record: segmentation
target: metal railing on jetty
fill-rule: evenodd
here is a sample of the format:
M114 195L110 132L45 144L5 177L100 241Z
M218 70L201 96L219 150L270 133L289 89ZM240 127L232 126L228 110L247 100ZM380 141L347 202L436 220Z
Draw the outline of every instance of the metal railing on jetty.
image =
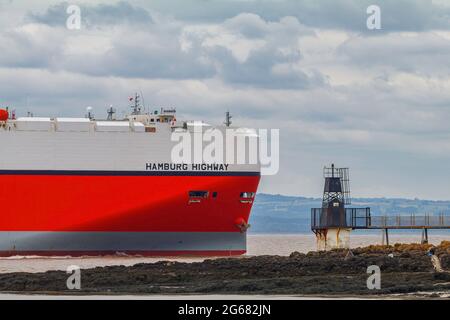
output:
M399 229L418 228L439 229L443 229L450 228L450 216L442 214L436 215L431 215L427 214L423 215L418 215L412 214L408 216L401 215L393 216L375 216L370 218L371 222L368 228L382 228Z
M314 233L319 234L328 229L335 228L366 229L366 230L375 229L383 230L383 243L389 244L389 238L388 229L422 229L422 239L421 243L428 243L428 229L450 229L450 215L441 214L437 215L432 215L428 214L420 215L413 214L407 215L394 215L372 216L370 212L370 208L345 208L344 215L339 217L339 221L327 219L327 213L324 208L312 208L311 213L311 228Z
M345 208L345 221L341 221L339 225L331 225L320 217L326 216L322 213L327 209L319 208L313 208L311 211L311 230L332 228L335 227L345 227L353 229L450 229L450 215L441 214L437 215L424 214L422 215L413 214L407 215L392 215L372 216L370 212L370 208Z

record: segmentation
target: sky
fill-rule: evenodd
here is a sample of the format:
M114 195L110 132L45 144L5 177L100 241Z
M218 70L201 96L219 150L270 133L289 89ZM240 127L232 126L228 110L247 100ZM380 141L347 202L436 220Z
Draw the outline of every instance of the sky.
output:
M203 120L214 125L223 122L225 110L231 111L236 126L280 129L280 169L278 175L262 177L260 192L318 197L323 191L322 167L333 162L339 167L349 167L352 193L356 197L396 197L450 200L450 0L240 0L68 1L36 1L0 0L0 106L10 106L23 116L29 111L41 116L84 116L87 105L92 107L97 117L106 117L106 108L113 104L122 116L127 110L127 98L135 92L143 92L145 105L151 109L168 106L177 108L178 118ZM375 3L381 10L381 30L367 29L367 8ZM81 17L81 29L67 29L66 22L69 16L66 11L70 5L79 5Z

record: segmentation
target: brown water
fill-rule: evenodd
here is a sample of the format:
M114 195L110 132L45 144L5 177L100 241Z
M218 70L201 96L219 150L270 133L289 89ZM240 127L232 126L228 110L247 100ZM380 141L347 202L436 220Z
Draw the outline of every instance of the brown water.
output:
M272 255L288 255L294 251L297 251L305 253L316 250L316 240L313 234L304 234L288 235L284 234L274 235L248 235L248 255L263 255L267 254ZM382 236L380 230L380 234L366 234L350 235L350 245L352 248L361 247L377 244L382 244ZM389 234L389 238L390 244L399 243L420 243L421 239L421 233L420 231L410 234ZM444 240L450 240L450 233L446 234L436 235L429 234L429 242L433 244L438 244Z
M50 270L67 270L68 265L76 265L83 269L90 268L114 265L121 265L130 266L135 264L144 262L148 263L166 260L190 262L201 261L206 258L178 258L126 256L119 255L117 256L89 257L29 257L19 256L4 258L0 258L0 273L21 272L44 272ZM316 244L314 235L310 234L280 235L269 234L248 235L248 251L247 255L288 255L294 251L304 252L305 253L316 249ZM366 246L372 244L381 244L381 235L371 234L367 235L351 235L351 247ZM420 241L420 233L412 234L394 234L390 236L391 243L412 243ZM437 244L444 240L450 240L450 234L445 235L430 235L430 243Z

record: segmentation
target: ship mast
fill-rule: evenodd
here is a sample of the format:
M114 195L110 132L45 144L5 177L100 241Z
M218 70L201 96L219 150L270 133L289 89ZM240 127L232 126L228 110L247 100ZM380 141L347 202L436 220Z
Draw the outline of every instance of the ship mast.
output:
M131 106L132 110L132 115L137 115L141 114L140 96L136 92L134 98L132 97L129 98L130 101L133 101L134 99L134 104Z

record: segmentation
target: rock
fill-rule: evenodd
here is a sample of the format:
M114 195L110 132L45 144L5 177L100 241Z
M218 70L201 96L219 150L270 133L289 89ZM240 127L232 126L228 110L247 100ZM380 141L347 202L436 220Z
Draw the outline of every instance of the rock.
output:
M439 257L441 261L442 268L446 270L450 270L450 254L441 254L443 255L439 255Z
M294 259L304 258L306 255L303 253L298 252L296 251L297 252L292 252L289 256L289 258Z
M354 257L354 255L352 251L350 250L348 250L348 251L344 259L344 260L348 260Z
M295 252L288 256L260 256L210 259L193 263L166 261L151 263L142 263L127 267L123 266L100 267L82 270L82 289L79 294L107 292L161 294L188 293L247 293L270 294L372 294L365 285L368 276L366 272L369 265L379 265L382 271L383 285L375 294L426 291L434 291L439 284L445 290L445 283L450 282L450 274L445 272L441 273L433 273L430 258L426 253L430 246L397 244L393 246L373 246L348 250L336 250L324 252L311 252L307 254ZM26 273L0 274L0 291L21 292L66 292L67 274L63 271L53 271L44 273ZM450 263L449 244L443 242L435 251L440 260L443 269L447 271Z
M450 273L446 272L436 272L434 273L433 274L433 279L438 280L450 281Z

